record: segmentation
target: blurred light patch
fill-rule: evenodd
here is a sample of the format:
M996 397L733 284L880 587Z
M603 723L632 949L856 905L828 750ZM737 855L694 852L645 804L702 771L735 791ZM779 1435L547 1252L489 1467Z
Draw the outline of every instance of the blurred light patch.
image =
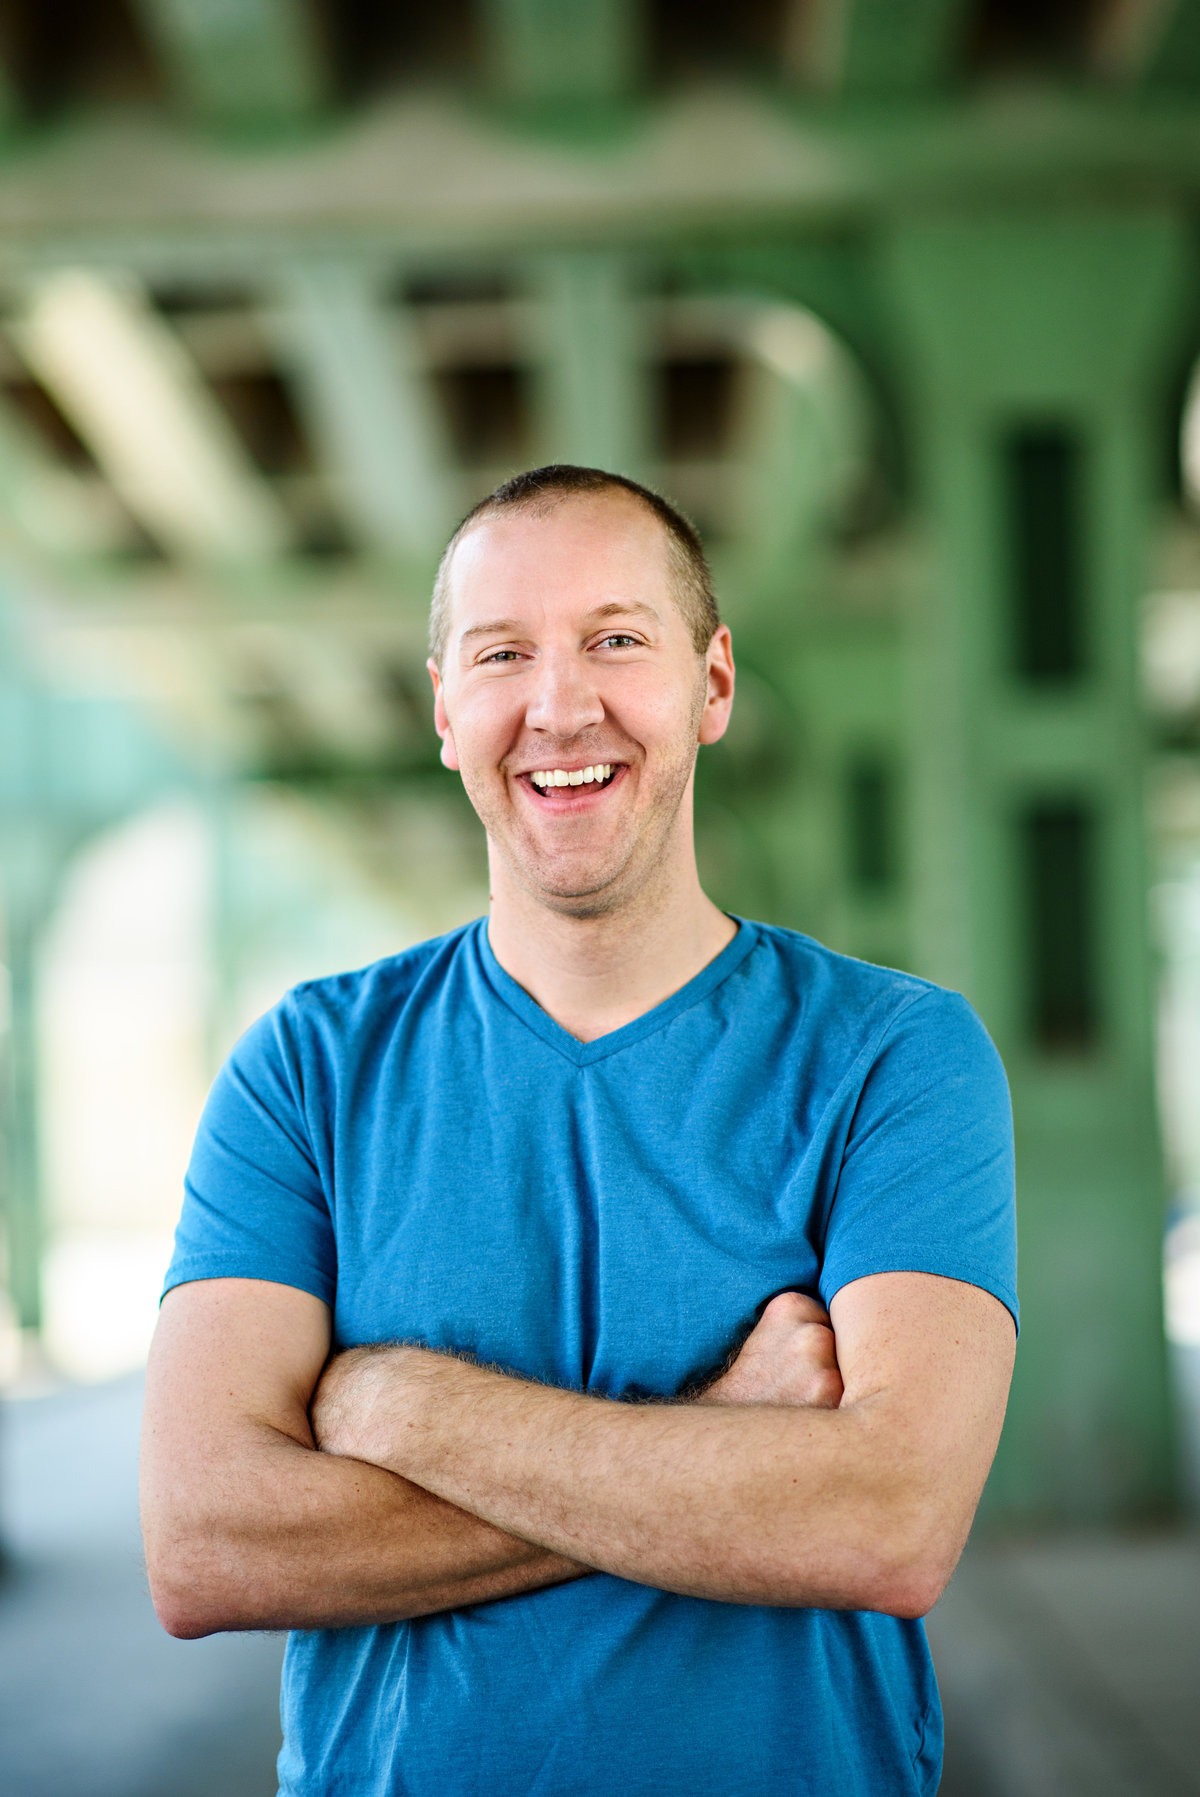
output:
M206 822L197 808L183 801L152 810L98 839L75 865L45 942L41 1013L45 1185L49 1236L43 1283L46 1354L57 1371L78 1380L107 1378L141 1363L148 1347L190 1145L206 1090L211 977L211 852Z
M1169 1339L1179 1346L1200 1348L1200 1212L1184 1215L1167 1233L1165 1247L1164 1286L1166 1331Z
M159 1233L71 1232L52 1245L43 1267L43 1287L46 1321L44 1340L46 1355L55 1370L71 1379L94 1381L113 1377L143 1364L155 1325L164 1271L171 1255L172 1232L169 1227Z
M1157 710L1169 714L1187 713L1200 705L1200 592L1180 591L1151 594L1145 602L1142 641L1143 682L1148 699Z
M479 885L475 839L434 803L309 801L286 789L263 786L160 804L93 839L75 861L43 940L39 1007L46 1250L43 1278L45 1368L26 1365L11 1317L0 1309L0 1380L29 1395L45 1387L47 1373L87 1381L110 1378L143 1363L152 1333L191 1146L211 1075L237 1035L295 983L372 961L479 914L486 904L486 886Z
M1180 460L1184 496L1193 509L1200 510L1200 362L1193 371L1183 406L1180 427Z
M27 360L69 417L133 513L162 544L186 557L235 562L269 558L285 548L289 532L282 512L253 467L182 344L132 281L105 278L83 270L66 270L41 285L23 322L12 332Z

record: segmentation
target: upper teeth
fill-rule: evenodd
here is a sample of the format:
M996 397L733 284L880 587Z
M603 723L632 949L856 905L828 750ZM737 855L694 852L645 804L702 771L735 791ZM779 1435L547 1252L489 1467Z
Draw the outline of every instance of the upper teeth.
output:
M579 770L568 771L560 769L532 772L529 777L533 783L541 787L577 785L606 780L613 774L613 764L599 764Z

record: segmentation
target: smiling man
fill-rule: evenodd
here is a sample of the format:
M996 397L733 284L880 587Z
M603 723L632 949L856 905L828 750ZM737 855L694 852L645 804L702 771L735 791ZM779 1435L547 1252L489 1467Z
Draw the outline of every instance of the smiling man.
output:
M733 704L733 659L695 532L654 493L597 471L554 466L511 480L471 513L446 551L433 600L431 670L443 762L458 771L487 833L492 887L490 918L354 974L301 986L243 1038L214 1087L197 1144L148 1383L142 1507L152 1591L163 1623L182 1637L236 1628L289 1628L280 1788L296 1797L629 1797L931 1794L940 1776L940 1710L921 1623L960 1553L999 1434L1015 1337L1011 1146L1006 1087L993 1049L964 1001L925 982L837 956L804 936L726 916L702 892L692 850L692 785L697 747L720 739Z

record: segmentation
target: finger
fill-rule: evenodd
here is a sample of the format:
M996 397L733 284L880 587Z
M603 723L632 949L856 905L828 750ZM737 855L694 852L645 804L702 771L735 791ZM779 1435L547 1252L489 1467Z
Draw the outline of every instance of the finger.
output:
M837 1372L829 1371L820 1375L813 1381L806 1401L810 1407L829 1408L836 1408L840 1406L844 1393L842 1381Z
M819 1300L799 1291L789 1290L774 1295L765 1306L760 1321L760 1325L770 1319L774 1322L787 1322L792 1324L815 1323L830 1327L829 1314Z

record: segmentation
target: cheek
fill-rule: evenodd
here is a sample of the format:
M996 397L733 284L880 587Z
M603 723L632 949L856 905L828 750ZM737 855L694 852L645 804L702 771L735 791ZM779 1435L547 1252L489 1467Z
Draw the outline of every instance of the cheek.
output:
M519 718L519 707L503 701L501 695L473 694L459 701L448 713L456 750L461 760L477 763L498 757L513 732L514 720Z
M600 690L607 715L628 735L650 750L661 744L673 745L681 738L690 734L703 709L705 690L696 683L666 682L650 669L627 669L624 679Z

